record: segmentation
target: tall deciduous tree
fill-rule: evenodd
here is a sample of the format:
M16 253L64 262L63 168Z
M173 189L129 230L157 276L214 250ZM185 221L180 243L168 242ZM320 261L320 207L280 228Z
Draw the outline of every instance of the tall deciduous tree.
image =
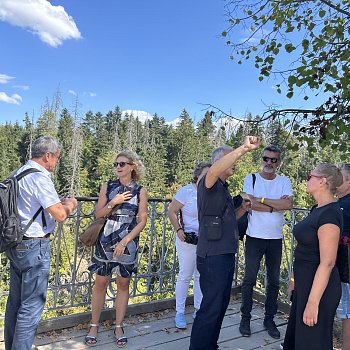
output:
M290 129L299 140L308 142L309 147L313 145L315 138L318 138L321 146L333 145L334 148L341 148L345 151L349 149L348 134L350 123L350 71L350 19L349 2L345 0L313 0L309 1L289 0L268 0L264 1L254 0L243 1L239 0L227 0L226 4L229 26L222 34L233 51L231 58L239 57L238 64L250 59L255 61L255 66L260 72L259 80L263 80L273 75L279 79L277 86L277 92L285 91L287 97L292 98L297 90L307 101L312 95L324 93L325 97L324 102L309 109L299 109L291 108L280 110L271 107L264 116L268 118L288 115ZM244 39L240 40L238 32L244 30Z

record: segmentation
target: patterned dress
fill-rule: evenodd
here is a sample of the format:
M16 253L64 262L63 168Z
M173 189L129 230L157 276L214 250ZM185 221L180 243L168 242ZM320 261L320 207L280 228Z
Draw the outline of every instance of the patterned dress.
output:
M122 185L119 180L109 181L107 185L107 200L110 201L116 194L131 191L132 195L131 199L115 207L107 219L104 227L101 231L95 247L95 252L88 270L94 272L101 276L108 276L115 272L122 277L127 278L133 273L137 273L137 257L139 237L135 238L127 244L124 253L121 257L116 257L112 255L115 247L137 224L137 219L140 191L142 186L133 182L128 186Z

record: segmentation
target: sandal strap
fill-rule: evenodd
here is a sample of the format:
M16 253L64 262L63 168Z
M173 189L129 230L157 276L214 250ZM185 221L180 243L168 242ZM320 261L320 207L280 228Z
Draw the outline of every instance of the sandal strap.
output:
M99 327L99 324L95 324L91 323L90 326L91 327Z
M115 325L115 328L122 328L123 330L123 326L121 325Z
M86 335L85 338L86 341L91 340L96 340L97 342L97 336L94 336Z
M123 336L124 337L116 338L115 340L116 342L120 342L127 343L128 339L127 341L127 337Z

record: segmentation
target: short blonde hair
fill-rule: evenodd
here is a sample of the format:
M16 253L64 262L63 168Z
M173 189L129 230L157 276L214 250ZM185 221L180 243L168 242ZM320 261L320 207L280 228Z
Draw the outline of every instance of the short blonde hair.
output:
M334 194L336 190L336 188L343 184L343 177L341 171L341 169L335 165L327 163L323 164L320 164L316 166L315 171L316 175L326 178L329 186L330 191Z
M128 158L129 162L136 166L135 167L131 175L133 180L136 181L140 181L140 180L144 175L145 171L145 167L142 161L139 156L135 152L128 150L123 150L116 155L115 160L116 160L121 156Z

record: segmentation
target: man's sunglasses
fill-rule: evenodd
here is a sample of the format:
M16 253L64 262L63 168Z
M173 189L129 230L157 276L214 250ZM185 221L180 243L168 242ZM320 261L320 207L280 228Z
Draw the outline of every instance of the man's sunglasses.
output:
M118 167L118 164L121 168L125 167L126 164L132 165L132 163L122 161L120 162L114 162L113 166L114 165L116 167Z
M262 157L262 158L264 162L268 162L270 159L271 163L277 163L278 161L278 159L276 158L272 158L265 156Z

